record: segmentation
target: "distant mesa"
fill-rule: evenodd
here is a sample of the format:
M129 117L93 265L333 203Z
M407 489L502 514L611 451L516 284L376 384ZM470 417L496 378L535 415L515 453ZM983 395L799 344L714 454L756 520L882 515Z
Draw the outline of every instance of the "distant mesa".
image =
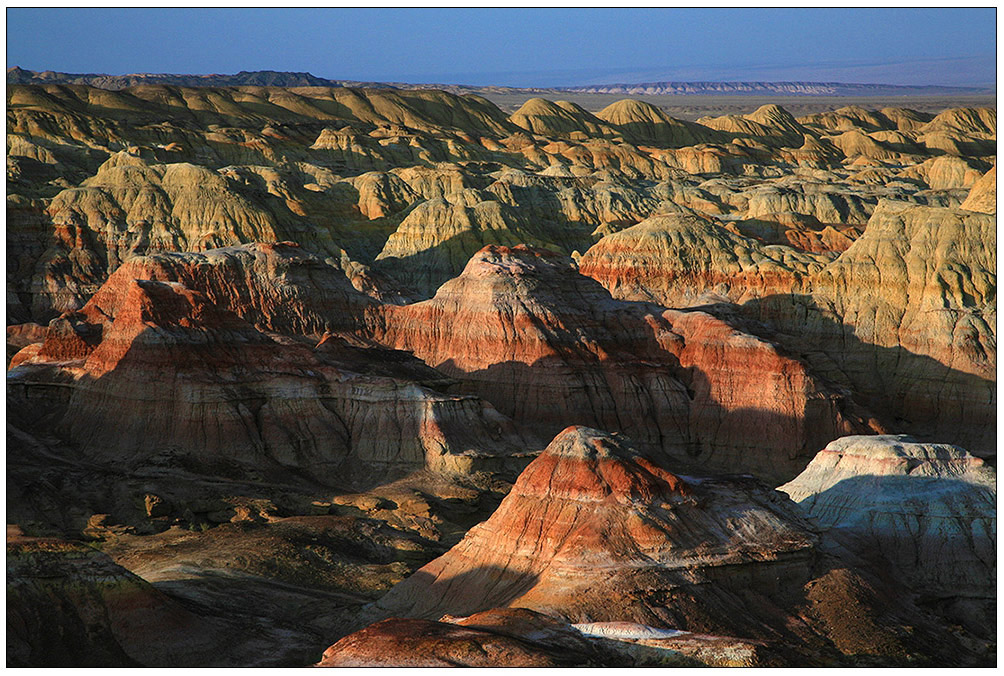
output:
M183 86L257 86L290 87L319 86L327 87L350 86L363 86L377 88L393 88L383 83L324 79L305 72L264 71L241 71L233 75L213 74L158 74L144 73L115 75L91 73L68 73L49 71L33 71L15 67L7 69L7 84L82 84L114 90L146 84L167 84Z
M679 95L760 96L772 95L779 96L873 96L938 94L989 93L989 89L973 87L950 87L937 85L925 86L874 84L857 84L837 82L704 82L654 82L631 84L611 84L558 87L559 91L606 94L651 95Z
M266 70L258 71L241 71L235 74L166 74L142 73L117 75L93 73L70 73L50 71L32 71L15 66L7 69L7 84L82 84L109 89L121 89L146 84L168 84L186 86L356 87L409 89L435 87L474 90L479 89L517 92L522 91L606 94L677 96L709 95L730 96L883 96L987 94L995 90L986 87L912 86L877 84L856 84L837 82L655 82L631 84L605 84L559 87L524 88L510 87L481 87L441 84L364 81L321 78L308 73Z

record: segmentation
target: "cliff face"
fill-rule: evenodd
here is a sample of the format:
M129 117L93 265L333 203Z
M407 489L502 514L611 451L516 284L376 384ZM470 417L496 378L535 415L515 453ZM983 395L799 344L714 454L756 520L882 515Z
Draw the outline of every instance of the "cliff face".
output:
M438 374L404 364L395 371L394 356L378 350L354 349L334 338L313 344L268 336L179 282L134 280L123 267L79 314L62 318L48 327L44 341L15 355L8 377L8 391L34 421L43 421L88 458L142 465L162 456L211 458L236 464L239 474L296 469L328 485L370 484L426 466L451 472L470 469L483 449L490 456L519 449L509 423L484 403L470 397L443 395L429 390L407 376L442 380ZM36 399L32 392L49 384L63 383L60 393Z
M720 471L742 471L777 479L799 470L813 447L854 430L868 430L868 423L800 362L785 356L771 342L740 332L733 326L703 312L666 310L658 306L615 301L601 285L577 273L571 260L547 251L524 248L486 247L471 259L461 276L443 285L432 300L406 306L389 306L371 337L390 347L410 351L432 366L462 381L461 389L481 396L546 439L568 424L583 424L624 432L661 457L673 457Z

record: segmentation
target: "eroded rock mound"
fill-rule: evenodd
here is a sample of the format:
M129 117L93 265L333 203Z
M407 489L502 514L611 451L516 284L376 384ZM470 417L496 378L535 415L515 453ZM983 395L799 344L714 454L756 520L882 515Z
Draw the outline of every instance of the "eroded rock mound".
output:
M291 242L275 243L257 243L198 252L153 254L131 258L119 268L94 296L90 303L92 314L114 317L118 314L118 305L126 301L129 292L124 291L135 279L179 283L202 294L215 306L233 312L262 331L321 338L326 332L338 333L352 330L378 302L355 287L366 288L366 277L352 279L330 259L326 261Z
M818 537L790 501L750 479L701 479L668 473L634 450L625 438L574 426L561 433L521 475L513 489L489 520L473 528L460 543L395 587L362 616L369 621L392 617L428 619L482 612L490 608L530 609L574 624L593 639L633 640L681 651L713 665L714 642L704 638L687 644L680 632L746 637L748 654L757 652L748 643L765 645L782 660L803 664L840 659L840 653L879 661L902 659L916 639L903 631L903 622L917 623L916 636L929 635L929 622L846 569L820 553ZM735 655L743 641L719 641L718 650ZM838 618L849 610L858 618L853 627Z
M821 269L828 262L825 257L796 251L788 247L762 246L754 240L728 230L720 225L692 215L672 214L652 217L632 227L604 237L584 254L580 261L580 272L601 282L615 297L627 300L650 300L671 308L702 304L711 295L742 300L750 296L767 295L796 287L803 276Z
M724 133L741 141L753 141L775 147L801 147L807 131L788 111L775 104L768 104L747 115L729 115L713 118L707 117L699 119L698 123Z
M96 541L118 563L213 621L195 640L168 627L150 655L205 664L307 664L359 624L358 609L452 546L497 507L516 473L568 424L629 433L637 446L594 432L561 435L492 520L386 601L432 614L373 626L332 654L332 659L393 663L408 648L432 664L679 664L679 652L713 665L876 663L932 658L936 664L970 664L988 606L976 572L953 583L932 563L927 597L901 589L895 562L870 560L811 532L788 504L750 479L721 479L721 472L749 472L776 484L796 477L818 450L842 435L889 431L960 444L979 456L994 453L996 392L995 110L954 108L936 116L909 110L849 108L797 120L778 105L692 124L639 101L620 101L594 116L574 104L534 99L510 116L483 98L434 91L327 87L182 87L148 84L120 91L50 84L8 87L8 513L30 533ZM33 665L62 654L87 664L149 664L126 635L103 620L152 601L151 587L72 544L34 575L35 552L13 554L15 579L30 579L11 628L10 658ZM986 485L974 482L931 509L980 510ZM437 616L437 605L462 607L474 600L515 607L494 608L467 618ZM915 536L932 552L944 528ZM228 646L204 660L203 637ZM242 627L247 642L231 641L222 624Z
M721 587L729 582L714 573L726 566L743 568L750 579L773 587L778 573L793 578L807 575L816 539L790 507L753 482L689 480L665 471L634 450L625 439L586 428L572 427L559 434L544 453L525 469L513 489L488 521L472 529L460 544L393 589L375 605L383 615L437 619L444 614L465 615L498 606L530 608L576 622L627 621L660 627L691 629L722 625L715 614L736 601ZM751 614L739 613L727 633L752 631ZM599 585L606 591L599 595L589 591ZM742 513L742 529L733 519ZM702 608L701 598L712 605Z
M885 427L961 444L979 454L992 453L995 421L996 307L996 256L992 215L883 200L878 204L862 234L839 255L802 253L785 246L768 246L696 217L676 214L656 217L604 238L583 255L579 270L601 282L615 297L630 300L652 300L670 306L730 302L742 305L741 312L767 325L756 330L804 358L817 373L853 392L857 401L880 417Z
M614 125L623 132L626 138L638 144L673 148L722 141L725 137L704 126L672 118L656 107L643 101L626 99L612 104L597 113L597 117Z
M746 310L778 327L779 333L798 337L789 343L832 379L846 384L869 409L894 421L895 429L964 446L980 456L995 452L996 287L996 251L993 245L995 224L992 216L960 210L881 202L862 236L834 261L813 276L806 293L778 294L747 304Z
M552 102L541 98L531 98L509 117L511 122L532 133L552 137L564 137L580 140L593 138L616 137L620 135L617 130L575 104L567 101Z
M522 610L525 614L539 617L536 623L551 631L542 632L538 626L532 636L516 631L417 619L387 619L347 636L328 648L317 667L533 667L592 666L602 663L592 654L589 644L568 627L546 617Z
M971 211L975 211L995 215L996 213L996 165L974 183L966 200L962 203L961 208Z
M919 443L907 436L846 437L829 443L797 478L780 487L835 539L876 568L895 572L927 603L939 608L978 634L992 636L995 623L996 590L996 471L982 460L953 445Z
M726 322L699 311L675 311L652 305L617 301L598 283L577 273L571 260L552 252L521 247L487 247L471 259L461 276L443 285L433 299L407 306L386 306L384 321L372 329L372 337L383 345L412 352L427 363L461 381L460 390L479 395L545 441L567 424L585 424L624 432L655 453L718 471L746 471L780 481L799 472L817 444L822 445L851 429L868 431L867 418L845 406L843 398L809 373L801 362L782 355L772 343L739 331Z
M483 453L510 452L519 449L509 422L486 404L471 397L442 395L429 390L420 382L442 383L442 375L384 351L353 348L332 337L316 345L264 334L233 313L216 307L202 294L176 282L129 280L99 295L78 314L62 318L49 326L44 343L26 356L15 355L8 377L8 393L28 429L47 425L88 458L135 464L170 462L178 456L235 463L239 473L300 471L325 484L342 485L371 484L427 466L447 471L468 471ZM62 385L37 401L32 392L45 383Z

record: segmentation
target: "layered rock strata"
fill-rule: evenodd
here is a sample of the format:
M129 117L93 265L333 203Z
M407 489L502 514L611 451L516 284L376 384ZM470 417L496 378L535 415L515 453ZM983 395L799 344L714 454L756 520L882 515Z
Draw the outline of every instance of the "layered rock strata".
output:
M818 446L851 430L869 430L867 418L845 406L844 399L770 342L742 333L727 323L699 311L674 311L651 305L616 301L597 283L577 273L571 260L550 252L525 248L487 247L474 256L461 276L443 285L432 300L406 306L386 306L383 322L372 329L372 338L389 347L409 351L441 371L462 381L460 390L477 394L545 440L569 424L591 425L624 432L653 452L719 471L744 471L781 480L798 472Z
M675 215L651 218L638 225L603 238L582 257L579 270L601 282L618 299L655 301L670 307L725 302L740 304L742 313L768 326L758 331L800 355L820 373L854 393L859 402L882 417L891 428L964 445L979 454L991 453L994 445L996 340L996 259L993 217L965 210L919 206L883 200L875 210L861 236L835 259L823 254L797 254L787 247L766 246L694 216Z
M990 635L995 624L996 590L996 470L960 447L917 442L908 436L845 437L830 443L797 478L780 487L837 541L878 569L893 571L928 602L940 606L976 633Z
M245 472L302 471L321 483L349 485L385 480L422 467L466 472L484 455L500 458L521 448L508 421L483 402L471 397L436 394L415 381L401 378L424 372L385 352L353 348L332 337L314 347L285 338L269 336L180 283L129 279L120 274L80 312L51 323L42 344L30 346L14 357L8 379L9 400L30 429L44 425L91 459L139 465L174 456L234 463ZM439 374L426 370L431 383L443 380Z
M559 434L542 455L529 465L491 519L472 529L458 545L394 588L373 609L384 616L437 619L443 615L467 615L494 607L529 608L574 622L622 621L695 631L717 627L718 633L752 635L756 611L736 614L729 632L716 612L738 602L727 586L737 578L717 575L726 568L746 571L742 577L752 586L776 587L778 576L807 581L816 540L793 508L750 481L690 480L667 472L633 450L627 440L583 427L572 427ZM599 583L605 591L601 596L591 591ZM733 519L742 513L742 529Z
M363 615L363 619L399 618L430 619L482 612L490 608L530 609L574 624L593 634L596 623L608 623L603 638L648 638L654 642L679 640L681 631L765 640L788 651L781 659L802 663L840 659L839 654L871 655L876 659L900 659L907 653L902 622L918 622L918 636L930 630L927 620L909 615L860 578L820 557L818 537L791 502L750 479L701 479L671 474L635 451L624 438L574 426L561 433L541 456L528 466L491 518L472 529L458 545L399 584ZM833 622L835 616L850 609L859 615L859 624L852 629Z
M243 87L224 89L147 85L114 92L83 86L13 86L8 93L8 210L11 218L11 311L22 321L47 321L62 312L79 309L114 269L130 256L173 250L202 250L253 242L295 241L323 257L347 257L357 266L381 261L386 272L399 273L409 293L430 297L441 283L460 272L470 255L486 244L537 244L569 254L584 251L603 236L669 210L691 209L712 218L776 221L773 215L794 212L836 229L864 223L881 197L935 206L958 206L978 174L991 167L996 117L990 109L953 109L933 118L903 110L868 111L847 109L798 121L777 105L748 114L685 123L640 100L618 101L594 116L571 103L533 99L510 117L484 99L441 92L310 88ZM820 249L812 236L786 239L796 251Z

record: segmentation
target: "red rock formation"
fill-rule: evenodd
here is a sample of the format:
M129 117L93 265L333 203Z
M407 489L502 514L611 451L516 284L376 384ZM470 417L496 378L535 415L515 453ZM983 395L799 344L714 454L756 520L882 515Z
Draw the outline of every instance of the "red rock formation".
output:
M860 236L862 228L855 226L840 226L824 225L814 218L800 215L792 212L765 215L759 218L729 223L724 226L730 232L758 240L767 245L779 244L810 253L834 252L839 254L845 250Z
M837 258L799 253L784 247L761 247L757 242L691 216L675 215L656 217L604 238L582 256L580 271L600 281L617 299L654 300L670 307L726 300L742 305L742 312L768 325L760 332L806 360L815 372L853 392L857 401L879 415L887 429L958 443L978 454L991 453L994 415L993 369L996 362L993 292L996 251L985 243L992 240L993 218L986 214L884 201L877 206L862 235Z
M434 299L408 306L386 307L384 324L373 329L373 338L388 346L409 351L445 373L463 381L461 388L485 399L545 440L569 423L590 425L624 432L653 452L672 455L710 470L751 472L782 481L798 472L818 446L851 430L868 430L858 419L845 412L841 398L808 372L802 363L782 355L772 343L752 337L705 313L672 311L649 305L616 301L598 284L576 273L572 261L549 251L488 246L472 259L461 276L443 285Z
M179 283L131 280L119 274L78 314L61 319L49 328L43 347L8 373L8 390L21 411L39 384L66 382L65 395L35 402L35 419L43 409L56 418L47 423L86 457L128 464L175 456L229 461L250 471L301 471L328 485L371 484L425 466L448 471L468 471L484 457L521 450L508 421L486 404L471 397L436 394L410 378L442 383L441 375L417 365L409 366L386 351L353 348L330 338L315 348L289 339L271 339L233 313L216 307L202 294Z
M807 580L815 539L790 507L753 482L685 479L653 465L622 438L575 426L559 434L543 454L529 465L491 519L471 530L461 543L391 590L375 607L383 616L437 618L444 614L466 615L497 606L530 608L575 622L626 621L655 626L755 636L755 610L729 617L717 614L736 603L734 583L777 590L778 584L799 586ZM743 573L720 575L726 569Z
M622 437L575 426L562 432L525 470L490 519L471 529L459 544L400 583L362 615L363 622L389 617L439 620L505 633L506 614L526 608L572 624L592 640L639 641L647 646L680 651L708 664L723 664L744 654L752 660L758 651L750 646L765 640L783 664L841 663L841 653L852 660L899 661L911 653L964 664L979 658L979 652L948 637L893 584L887 588L846 569L845 564L818 549L821 541L794 504L754 480L685 477L654 467ZM400 619L376 625L329 650L331 658L360 656L360 638L378 637L385 628L410 626ZM699 636L683 641L678 632L746 637L747 641ZM459 622L456 615L477 614Z
M46 332L46 327L33 323L8 325L7 330L7 359L8 369L11 365L11 361L14 356L28 346L34 346L35 351L40 348Z
M260 330L292 335L304 335L320 338L324 333L350 330L362 319L367 309L378 305L374 299L357 290L343 271L291 242L258 243L199 252L154 254L130 259L119 268L93 297L85 311L97 321L102 317L116 317L119 304L127 299L126 289L134 279L179 283L202 294L217 307L233 312Z
M372 519L432 540L406 549L409 562L360 586L380 591L481 519L508 485L482 470L517 465L569 423L629 432L653 464L599 457L572 466L547 454L530 475L540 500L513 495L514 522L471 542L487 554L463 550L499 569L463 569L453 581L438 580L449 601L472 589L583 616L684 623L704 631L776 638L825 663L836 650L865 659L908 652L895 647L903 636L921 637L917 655L967 653L951 642L955 627L931 646L909 612L897 619L873 613L874 588L851 572L818 577L802 595L807 563L816 550L787 550L786 526L756 520L774 508L769 492L719 480L700 483L664 472L748 472L779 482L794 477L819 448L838 436L884 428L994 452L996 395L996 255L991 204L997 116L992 109L957 109L937 115L853 108L796 120L780 107L687 124L639 102L619 102L596 117L573 105L532 100L511 119L487 100L432 91L141 86L116 93L85 86L8 87L8 467L19 523L121 538L122 557L145 549L136 543L169 524L211 527L185 560L240 571L240 548L262 543L254 564L296 575L298 556L270 556L311 538L271 524L279 504L352 514L365 541ZM462 643L565 664L533 640L521 644L536 628L505 633L506 620L431 624L444 640L431 654L437 661ZM298 653L354 610L319 613L280 651ZM220 596L248 595L247 579L203 582ZM76 607L76 593L34 596L26 605ZM163 546L158 572L170 566L174 536L145 540L147 550ZM323 485L323 494L279 499L286 485ZM262 615L277 618L278 599L310 597L264 594ZM381 491L340 497L337 505L330 486ZM342 567L337 555L326 561L349 579L366 567ZM516 248L528 244L568 254L571 258ZM303 562L325 554L304 544ZM163 650L184 653L184 635ZM197 584L178 575L157 583Z
M754 240L734 233L719 225L691 215L672 214L654 216L632 227L604 237L584 254L579 263L582 274L597 280L617 298L628 300L650 300L670 308L704 304L709 293L739 301L748 297L790 291L808 273L822 268L827 258L783 248L764 249Z

